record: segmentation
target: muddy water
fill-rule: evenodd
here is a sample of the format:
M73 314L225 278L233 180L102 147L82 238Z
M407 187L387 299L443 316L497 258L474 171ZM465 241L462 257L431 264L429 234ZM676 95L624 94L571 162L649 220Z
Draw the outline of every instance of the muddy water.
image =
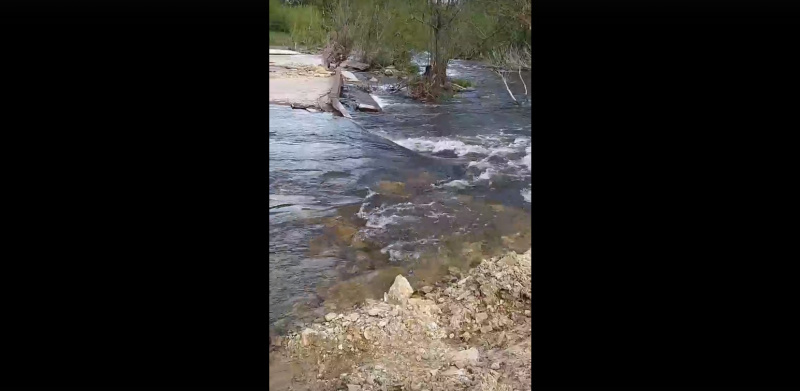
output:
M397 273L404 273L415 287L433 281L453 272L452 267L463 269L507 247L523 251L530 247L530 186L531 139L530 106L524 103L524 90L518 76L509 77L509 86L523 105L514 105L499 77L476 63L456 62L450 66L451 76L475 82L475 91L465 92L440 105L423 105L381 88L373 94L385 111L379 114L354 113L354 121L277 106L270 106L269 144L270 272L270 326L280 330L296 321L311 320L333 309L342 311L367 297L380 298ZM522 74L529 89L529 76Z

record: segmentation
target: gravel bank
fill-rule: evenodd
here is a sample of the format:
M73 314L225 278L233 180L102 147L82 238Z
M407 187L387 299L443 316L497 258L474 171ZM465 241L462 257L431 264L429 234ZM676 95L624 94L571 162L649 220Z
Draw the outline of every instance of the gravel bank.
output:
M405 390L417 391L430 390L530 390L531 368L531 254L529 250L523 254L509 252L502 256L486 260L466 273L451 267L450 274L433 286L412 287L404 277L398 276L381 300L368 300L359 307L340 313L330 313L315 323L300 324L286 335L273 338L270 355L270 390L346 390L350 391Z

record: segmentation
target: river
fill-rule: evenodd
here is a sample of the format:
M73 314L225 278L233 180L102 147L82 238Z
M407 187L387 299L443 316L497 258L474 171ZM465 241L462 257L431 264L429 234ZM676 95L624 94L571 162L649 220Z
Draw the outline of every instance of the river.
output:
M440 105L425 105L381 88L373 94L384 110L377 114L354 112L352 120L274 105L269 107L269 279L270 327L279 330L323 315L326 311L347 309L367 297L380 298L398 272L407 275L414 288L433 282L457 268L464 269L508 247L522 252L530 247L531 149L531 109L523 95L524 89L517 73L507 75L509 86L523 105L514 105L499 76L477 62L453 61L447 70L450 76L467 79L476 84L475 91L465 92ZM528 90L531 76L523 73Z

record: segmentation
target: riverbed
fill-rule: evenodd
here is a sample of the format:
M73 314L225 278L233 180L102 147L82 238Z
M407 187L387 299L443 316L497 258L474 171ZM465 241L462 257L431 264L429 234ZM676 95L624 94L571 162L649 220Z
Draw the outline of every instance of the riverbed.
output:
M530 75L523 73L524 88L516 72L506 76L511 90L522 104L514 104L500 78L478 62L454 61L449 68L449 76L467 79L475 83L475 88L438 105L421 104L383 86L372 94L382 108L382 113L353 112L353 120L270 104L269 141L269 204L270 326L280 329L317 317L330 310L344 310L368 298L380 298L398 272L405 274L414 287L441 278L456 268L467 269L485 257L511 249L522 253L530 247L531 153L531 110L523 91L530 88Z

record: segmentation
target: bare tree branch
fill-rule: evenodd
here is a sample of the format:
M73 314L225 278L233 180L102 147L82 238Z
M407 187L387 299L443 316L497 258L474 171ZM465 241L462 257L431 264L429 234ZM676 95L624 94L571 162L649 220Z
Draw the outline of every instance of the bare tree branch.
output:
M496 73L501 77L506 89L511 97L518 106L519 104L519 103L514 96L509 88L505 78L500 70L496 70Z
M521 73L521 67L518 67L518 71L519 77L522 83L525 88L525 95L527 99L528 92L526 84L523 79Z

